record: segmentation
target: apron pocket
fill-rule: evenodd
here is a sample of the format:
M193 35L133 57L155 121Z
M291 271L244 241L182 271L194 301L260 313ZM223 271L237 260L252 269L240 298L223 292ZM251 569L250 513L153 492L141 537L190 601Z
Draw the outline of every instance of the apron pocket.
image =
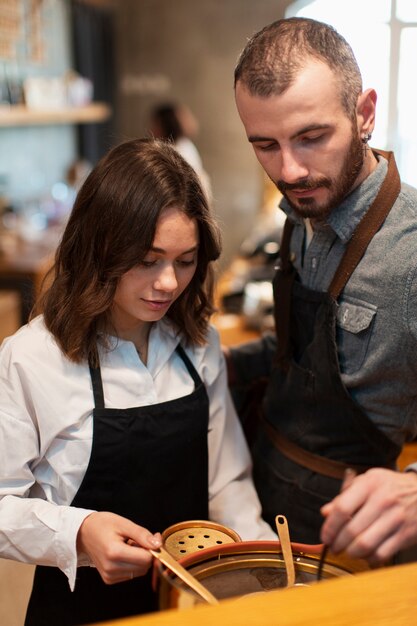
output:
M372 332L372 326L377 310L375 306L362 301L351 298L342 299L337 307L336 318L336 336L338 348L338 355L341 373L352 374L358 370L363 364Z
M341 481L317 475L293 462L271 445L265 434L260 438L254 450L254 481L261 501L263 518L275 529L275 516L281 514L286 516L289 524L291 540L295 542L316 544L320 542L320 530L323 523L320 508L338 494L340 490Z

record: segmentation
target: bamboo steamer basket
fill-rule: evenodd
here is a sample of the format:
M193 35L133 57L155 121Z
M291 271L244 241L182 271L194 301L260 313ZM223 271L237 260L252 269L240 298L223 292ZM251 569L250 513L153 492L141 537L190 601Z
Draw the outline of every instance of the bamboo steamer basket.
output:
M286 569L279 541L242 541L235 531L221 525L202 520L194 520L172 526L163 533L164 547L219 600L227 599L268 592L285 588L287 584ZM350 576L362 571L370 570L368 564L364 561L341 556L327 555L321 573L321 580L318 581L319 564L323 546L297 543L291 543L296 578L295 582L299 585L310 585L341 576ZM160 610L188 608L204 602L176 576L161 564L156 562L154 572L154 585L158 592Z

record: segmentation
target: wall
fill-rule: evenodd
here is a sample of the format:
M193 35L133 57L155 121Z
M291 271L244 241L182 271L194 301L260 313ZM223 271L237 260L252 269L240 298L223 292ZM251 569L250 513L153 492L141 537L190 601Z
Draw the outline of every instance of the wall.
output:
M212 181L215 208L224 232L224 251L222 262L225 266L252 227L262 203L263 176L248 145L235 108L232 83L234 66L239 52L250 35L264 25L282 16L289 0L198 0L145 0L87 1L93 4L112 6L115 12L116 26L117 105L116 110L117 131L113 138L115 143L123 139L144 135L147 131L148 113L153 104L162 100L173 99L187 103L199 119L200 133L196 142ZM77 140L75 130L71 125L34 127L0 128L0 194L5 192L17 206L49 191L52 184L63 179L77 152ZM45 1L45 24L46 62L42 65L20 65L17 69L21 76L41 74L52 76L62 75L72 64L69 24L70 0ZM6 71L13 72L16 68L6 64Z
M200 133L196 142L212 182L216 209L224 234L224 251L222 262L225 266L252 227L262 203L263 176L247 141L235 107L233 89L233 70L239 53L249 36L266 24L283 16L288 0L190 0L125 0L117 3L117 21L118 131L120 140L144 135L147 131L148 114L153 104L159 101L173 99L187 103L200 121Z

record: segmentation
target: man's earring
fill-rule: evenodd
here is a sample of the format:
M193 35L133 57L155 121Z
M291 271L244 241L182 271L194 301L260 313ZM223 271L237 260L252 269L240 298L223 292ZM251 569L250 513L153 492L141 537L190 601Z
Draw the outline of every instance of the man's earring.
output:
M368 149L368 143L372 136L372 134L370 133L365 133L361 138L361 140L363 144L364 153L365 155Z

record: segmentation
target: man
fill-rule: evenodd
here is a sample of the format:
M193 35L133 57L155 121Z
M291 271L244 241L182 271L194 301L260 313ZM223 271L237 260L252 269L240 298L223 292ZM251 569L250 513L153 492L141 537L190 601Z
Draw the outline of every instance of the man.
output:
M374 128L377 95L373 89L363 90L360 72L350 46L332 27L309 19L293 18L274 22L253 36L242 52L235 71L235 92L238 111L258 161L283 195L281 206L288 216L281 247L280 267L274 280L275 311L277 335L230 351L228 367L242 386L259 376L268 376L260 427L253 447L254 475L266 520L273 526L276 513L288 517L292 540L308 543L326 542L335 551L342 549L375 562L385 561L399 549L417 542L417 474L392 472L403 443L417 437L417 190L400 182L393 155L372 150L368 144ZM343 483L348 467L359 475Z

